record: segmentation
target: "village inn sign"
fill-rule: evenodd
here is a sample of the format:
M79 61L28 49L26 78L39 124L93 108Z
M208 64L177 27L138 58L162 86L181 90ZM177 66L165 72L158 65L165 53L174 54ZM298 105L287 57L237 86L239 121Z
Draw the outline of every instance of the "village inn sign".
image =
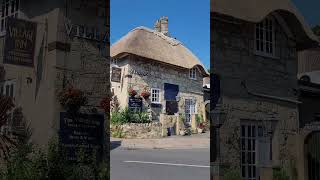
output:
M103 32L100 31L99 28L93 27L91 27L84 25L73 24L70 20L66 20L65 23L66 33L67 33L69 37L76 37L85 39L89 40L98 41L103 40L104 43L108 42L109 35L107 31Z

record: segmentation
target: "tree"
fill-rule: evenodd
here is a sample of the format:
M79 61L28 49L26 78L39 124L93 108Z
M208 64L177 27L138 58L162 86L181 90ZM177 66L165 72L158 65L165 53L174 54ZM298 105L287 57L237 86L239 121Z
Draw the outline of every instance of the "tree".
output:
M312 30L313 31L315 35L320 36L320 25L317 25L313 27Z

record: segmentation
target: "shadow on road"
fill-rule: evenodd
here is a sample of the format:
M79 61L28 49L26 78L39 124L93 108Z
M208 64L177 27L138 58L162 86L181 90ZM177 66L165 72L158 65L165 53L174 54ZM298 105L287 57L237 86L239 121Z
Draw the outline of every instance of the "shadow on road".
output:
M117 148L121 146L121 141L111 141L110 144L111 142L111 146L110 150L116 149Z

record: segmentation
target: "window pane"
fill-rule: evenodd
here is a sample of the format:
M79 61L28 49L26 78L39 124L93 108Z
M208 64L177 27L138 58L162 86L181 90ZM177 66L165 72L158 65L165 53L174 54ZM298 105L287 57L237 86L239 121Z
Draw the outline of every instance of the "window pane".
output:
M8 16L9 6L8 2L5 6L5 12L6 16Z
M256 135L256 130L255 126L252 126L252 137L255 137Z
M5 11L5 7L6 6L2 5L2 13L1 17L4 17Z
M246 176L246 167L244 166L242 166L242 177L245 178Z
M9 95L10 87L9 85L6 85L6 94L4 95L8 96Z
M16 4L15 2L16 8L15 8L17 12L19 9L19 0L16 0Z
M2 19L1 22L1 31L5 30L4 29L4 19Z
M242 152L242 159L241 157L242 161L242 164L246 164L246 157L245 159L246 155L245 157L245 152Z
M245 137L245 126L243 124L241 127L241 133L242 137Z
M13 84L11 84L10 89L10 97L13 98L14 87Z
M15 1L13 1L15 0L11 1L11 13L14 13L15 7Z

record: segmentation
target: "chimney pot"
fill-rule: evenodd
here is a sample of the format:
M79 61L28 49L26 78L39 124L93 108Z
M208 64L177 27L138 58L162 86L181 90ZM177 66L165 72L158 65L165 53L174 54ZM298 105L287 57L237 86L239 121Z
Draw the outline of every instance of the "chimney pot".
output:
M169 36L168 27L168 17L164 16L162 17L158 20L155 23L155 27L154 25L155 30L162 33L167 36Z

